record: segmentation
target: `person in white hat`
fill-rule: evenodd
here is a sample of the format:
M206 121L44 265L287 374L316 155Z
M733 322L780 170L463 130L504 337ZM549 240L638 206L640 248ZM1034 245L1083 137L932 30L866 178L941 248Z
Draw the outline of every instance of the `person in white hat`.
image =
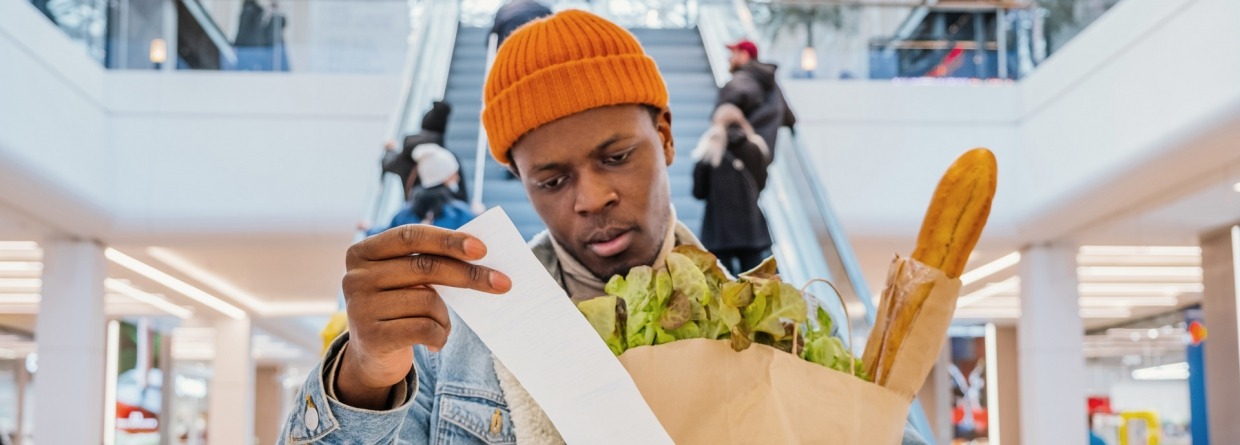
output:
M410 154L416 166L417 185L408 180L406 193L410 198L408 204L394 216L388 225L366 229L367 236L373 236L389 229L409 224L428 224L455 230L476 216L467 203L459 198L458 192L460 185L459 163L451 152L436 144L426 143L415 147Z

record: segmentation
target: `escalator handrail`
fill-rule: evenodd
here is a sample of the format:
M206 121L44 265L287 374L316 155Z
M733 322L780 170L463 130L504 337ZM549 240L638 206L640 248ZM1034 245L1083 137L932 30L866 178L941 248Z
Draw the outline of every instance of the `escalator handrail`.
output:
M473 188L472 205L475 211L483 209L483 194L485 183L484 175L489 149L487 131L483 128L478 131L478 138L475 156ZM487 53L484 68L484 81L488 77L498 49L498 35L493 33L488 36ZM485 108L485 94L482 100Z

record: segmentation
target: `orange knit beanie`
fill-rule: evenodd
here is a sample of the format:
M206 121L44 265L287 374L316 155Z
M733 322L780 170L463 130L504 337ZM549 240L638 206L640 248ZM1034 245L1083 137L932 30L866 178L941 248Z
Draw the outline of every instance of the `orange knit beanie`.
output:
M524 26L510 36L499 49L484 89L484 108L482 118L494 158L503 165L509 164L509 150L516 141L530 131L561 118L599 107L624 104L644 104L666 109L668 101L667 89L653 59L646 55L641 45L631 33L615 24L588 12L568 10Z

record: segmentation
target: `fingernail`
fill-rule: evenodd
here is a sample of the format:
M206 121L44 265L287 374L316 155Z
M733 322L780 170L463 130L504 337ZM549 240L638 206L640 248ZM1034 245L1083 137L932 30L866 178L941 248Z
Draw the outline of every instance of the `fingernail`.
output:
M492 288L498 291L506 292L511 289L512 284L511 280L503 274L496 272L490 272L489 281Z
M486 247L482 242L471 238L464 241L463 245L463 249L466 254L472 258L481 258L485 256L487 251Z

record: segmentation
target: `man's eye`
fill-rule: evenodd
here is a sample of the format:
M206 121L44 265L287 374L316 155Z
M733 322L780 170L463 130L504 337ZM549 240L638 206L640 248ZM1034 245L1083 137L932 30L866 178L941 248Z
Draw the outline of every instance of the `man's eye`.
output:
M605 163L610 165L614 165L622 163L626 161L630 156L634 150L627 150L627 151L617 154L609 156L605 159Z
M561 186L566 180L566 176L559 176L543 182L537 185L542 189L551 190L555 189Z

